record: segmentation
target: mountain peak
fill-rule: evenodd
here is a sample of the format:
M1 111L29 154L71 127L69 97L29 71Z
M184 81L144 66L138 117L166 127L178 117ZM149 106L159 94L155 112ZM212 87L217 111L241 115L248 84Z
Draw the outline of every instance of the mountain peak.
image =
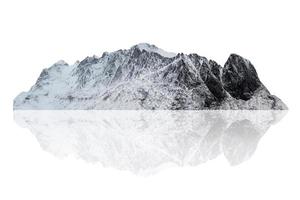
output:
M147 50L152 49L157 49L159 48L155 46L155 45L147 43L139 43L135 45L133 45L141 49L142 50L143 49Z
M145 50L145 51L149 52L153 52L162 55L160 56L171 58L176 56L178 54L174 53L165 51L164 50L159 48L154 45L147 43L140 43L138 44L137 44L131 47L131 49L137 48L141 51Z
M61 60L57 61L57 62L53 64L53 66L66 65L68 65L68 63L63 60Z

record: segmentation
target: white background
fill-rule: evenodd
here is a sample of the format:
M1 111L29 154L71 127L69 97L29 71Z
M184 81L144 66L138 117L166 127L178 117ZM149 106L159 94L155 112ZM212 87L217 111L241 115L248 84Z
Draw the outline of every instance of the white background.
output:
M153 0L149 1L135 0L84 1L50 0L0 0L0 46L1 86L0 107L1 126L0 137L0 199L175 199L300 199L300 167L299 96L300 6L297 0L278 1L274 0L231 1ZM12 108L13 98L22 91L28 90L33 84L43 68L48 67L61 58L71 64L89 55L101 55L103 51L111 51L127 48L139 42L152 43L165 50L174 52L195 53L213 59L221 64L225 62L230 53L237 53L249 59L255 66L262 81L272 93L280 97L288 106L290 111L282 121L270 129L260 142L254 156L248 161L236 167L230 167L222 157L196 167L172 168L163 171L154 176L144 177L134 175L129 172L106 168L74 159L61 160L42 150L34 137L28 130L19 127L13 122Z

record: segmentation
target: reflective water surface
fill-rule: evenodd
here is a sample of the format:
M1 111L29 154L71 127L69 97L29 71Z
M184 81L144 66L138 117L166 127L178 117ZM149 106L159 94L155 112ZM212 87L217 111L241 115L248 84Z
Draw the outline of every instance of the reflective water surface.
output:
M237 165L249 159L254 153L259 141L271 125L276 123L285 115L287 111L123 111L26 111L14 111L15 121L21 126L29 129L35 136L43 149L59 157L75 156L89 162L95 162L100 163L104 166L140 173L152 171L156 171L162 167L172 164L183 166L195 166L213 159L221 155L225 157L231 165Z

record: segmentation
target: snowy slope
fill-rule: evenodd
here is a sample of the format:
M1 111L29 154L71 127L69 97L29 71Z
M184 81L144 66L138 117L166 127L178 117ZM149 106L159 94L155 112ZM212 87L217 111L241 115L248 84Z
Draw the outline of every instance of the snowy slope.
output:
M129 50L120 50L110 53L106 52L100 57L95 56L86 58L80 62L70 65L61 60L47 69L44 69L36 82L28 92L23 92L14 99L14 109L156 109L187 110L220 109L287 109L284 103L278 98L270 93L260 81L253 65L247 60L235 54L231 54L223 67L211 60L196 54L170 53L149 44L143 43L132 46Z

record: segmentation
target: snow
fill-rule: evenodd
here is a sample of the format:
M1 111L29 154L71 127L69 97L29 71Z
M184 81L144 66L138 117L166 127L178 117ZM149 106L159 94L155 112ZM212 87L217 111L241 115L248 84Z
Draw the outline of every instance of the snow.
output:
M159 48L154 45L151 45L147 43L140 43L134 46L137 46L141 51L144 50L150 52L154 52L160 54L161 56L171 58L176 56L178 54L174 53L165 51Z
M60 60L58 61L53 65L68 65L68 63L63 60Z

